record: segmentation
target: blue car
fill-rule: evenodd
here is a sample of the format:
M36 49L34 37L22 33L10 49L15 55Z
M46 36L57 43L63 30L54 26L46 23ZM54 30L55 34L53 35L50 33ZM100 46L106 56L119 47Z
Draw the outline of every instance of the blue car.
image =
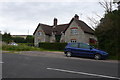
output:
M65 53L67 57L76 56L86 57L90 57L96 59L96 60L105 59L108 57L108 53L107 53L104 51L103 51L96 49L93 47L85 43L68 43L64 50L64 54Z

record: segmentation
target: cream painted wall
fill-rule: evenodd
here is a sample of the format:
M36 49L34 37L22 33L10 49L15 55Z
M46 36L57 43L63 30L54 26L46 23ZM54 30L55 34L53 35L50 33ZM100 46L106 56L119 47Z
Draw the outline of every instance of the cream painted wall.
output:
M51 37L50 35L50 42L55 42L56 41L55 38L55 34L53 32Z
M89 39L92 38L94 38L96 40L98 39L93 35L86 33L85 34L85 42L88 43L89 43Z
M45 42L50 42L50 37L52 36L46 35L45 40Z
M85 35L83 31L77 24L74 20L66 31L65 34L65 42L71 42L71 39L76 39L77 42L85 42ZM71 35L71 28L73 27L77 27L78 29L78 34L73 35L72 33Z
M38 46L39 42L45 42L46 40L46 36L44 32L40 26L39 26L34 36L35 37L34 40L34 45L37 46ZM42 35L38 35L38 31L42 31Z

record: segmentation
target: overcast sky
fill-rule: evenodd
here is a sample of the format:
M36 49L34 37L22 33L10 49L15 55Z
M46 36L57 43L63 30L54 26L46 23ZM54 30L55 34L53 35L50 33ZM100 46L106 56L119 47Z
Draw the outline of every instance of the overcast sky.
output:
M9 32L13 35L32 35L36 28L39 23L47 24L49 25L53 25L53 21L54 17L58 19L58 24L62 24L69 23L72 18L76 14L80 15L79 16L79 19L85 22L86 22L90 27L92 23L89 21L88 17L93 17L97 20L100 20L100 17L96 16L96 14L102 17L104 13L104 9L100 6L98 2L99 0L64 0L45 0L1 0L0 3L0 31L5 32ZM29 30L29 34L28 32Z

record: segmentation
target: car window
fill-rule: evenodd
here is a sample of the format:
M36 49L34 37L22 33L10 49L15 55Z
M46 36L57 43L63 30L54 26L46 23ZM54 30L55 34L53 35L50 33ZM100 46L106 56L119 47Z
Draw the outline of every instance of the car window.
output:
M74 43L70 44L70 47L73 47L78 48L78 43Z
M86 44L82 43L80 43L80 48L90 49L90 46Z

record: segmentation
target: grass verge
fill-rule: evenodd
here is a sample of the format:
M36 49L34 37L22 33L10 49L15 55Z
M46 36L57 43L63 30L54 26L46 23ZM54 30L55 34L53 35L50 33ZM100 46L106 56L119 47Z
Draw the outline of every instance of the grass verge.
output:
M10 45L3 45L2 48L2 50L9 51L13 51L11 52L18 51L48 51L55 52L53 51L58 52L63 52L63 50L50 50L41 48L33 47L25 45L14 46ZM109 56L108 59L111 60L120 60L120 57L113 56Z
M116 56L109 56L108 59L113 60L120 60L120 57Z
M63 52L63 50L51 50L40 48L30 46L24 45L15 46L11 45L3 45L2 48L2 50L9 51L56 51Z
M10 45L3 45L2 48L2 50L11 51L34 51L38 50L37 51L42 49L34 47L23 45L16 46Z

